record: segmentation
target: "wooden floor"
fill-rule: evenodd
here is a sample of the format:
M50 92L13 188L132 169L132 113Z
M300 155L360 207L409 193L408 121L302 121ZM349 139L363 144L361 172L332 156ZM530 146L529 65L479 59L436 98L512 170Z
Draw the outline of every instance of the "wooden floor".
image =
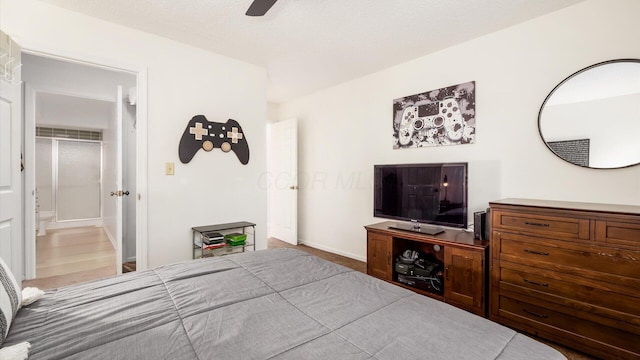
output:
M23 286L34 286L46 289L59 287L116 275L116 254L112 244L103 229L98 227L83 227L64 229L48 230L46 235L37 237L36 244L36 279L23 281Z
M304 251L324 259L341 265L366 274L366 262L363 262L332 253L320 250L301 244L297 245L293 245L275 238L268 238L268 249L277 248L294 248L298 250Z
M327 252L303 245L292 245L274 238L268 238L268 248L280 248L284 247L289 248L293 248L310 253L324 259L353 269L366 274L366 263L353 259ZM559 351L569 360L596 360L596 358L590 356L582 353L548 341L542 339L536 338L536 340L543 342Z

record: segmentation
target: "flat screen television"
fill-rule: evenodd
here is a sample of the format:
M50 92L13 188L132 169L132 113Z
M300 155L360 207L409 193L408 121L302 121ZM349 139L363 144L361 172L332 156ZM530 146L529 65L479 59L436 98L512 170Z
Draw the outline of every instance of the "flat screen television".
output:
M414 222L413 226L399 225L399 229L420 231L420 224L431 224L459 228L467 228L467 163L434 163L425 164L374 165L374 216Z

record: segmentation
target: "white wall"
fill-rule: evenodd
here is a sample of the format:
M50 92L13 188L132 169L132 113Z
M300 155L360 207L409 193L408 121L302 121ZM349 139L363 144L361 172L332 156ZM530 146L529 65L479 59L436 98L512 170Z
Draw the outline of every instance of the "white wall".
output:
M24 81L28 83L37 91L68 95L114 102L116 98L116 86L121 85L126 93L128 89L136 85L136 77L126 72L116 72L94 66L87 66L82 64L29 54L22 55ZM5 27L4 21L1 26Z
M301 176L299 198L299 238L304 242L360 259L366 258L366 236L362 226L383 220L372 217L373 200L372 181L373 165L389 163L469 162L469 213L485 208L489 201L500 198L515 197L640 205L640 166L614 170L593 170L571 165L553 155L540 139L537 123L538 111L547 94L561 81L574 72L592 64L615 58L640 58L638 43L640 0L591 0L545 16L337 86L279 105L279 119L297 117L299 121L299 160ZM476 80L477 139L474 145L392 150L392 101L396 98L465 82Z
M104 129L108 126L110 110L113 105L112 101L97 100L71 96L50 93L38 92L35 97L36 121L37 126L66 128L75 129ZM24 69L23 71L26 75L29 69Z
M282 120L278 118L279 114L279 105L275 103L268 103L267 110L267 121L270 123L277 122Z
M0 22L2 29L26 49L52 53L72 58L89 60L95 63L147 69L148 75L148 190L140 195L148 198L149 265L153 266L191 258L191 227L208 224L243 220L256 222L258 249L266 247L266 191L260 189L258 179L266 169L265 144L265 128L267 114L266 95L266 71L262 68L159 37L92 18L32 0L0 0ZM242 126L251 151L251 158L248 165L242 165L233 153L226 154L216 149L209 153L199 152L189 164L183 165L178 160L178 144L188 121L196 114L204 114L212 121L224 122L229 118L237 119ZM165 162L175 162L175 176L164 176Z

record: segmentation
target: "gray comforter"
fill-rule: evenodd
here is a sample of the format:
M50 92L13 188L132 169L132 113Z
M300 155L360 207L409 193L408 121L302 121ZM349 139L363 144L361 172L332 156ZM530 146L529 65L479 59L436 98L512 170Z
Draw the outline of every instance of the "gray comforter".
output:
M340 359L514 359L541 360L564 359L557 351L502 326L454 307L296 250L276 249L190 261L51 291L41 300L20 310L7 338L7 345L29 340L32 345L29 359Z

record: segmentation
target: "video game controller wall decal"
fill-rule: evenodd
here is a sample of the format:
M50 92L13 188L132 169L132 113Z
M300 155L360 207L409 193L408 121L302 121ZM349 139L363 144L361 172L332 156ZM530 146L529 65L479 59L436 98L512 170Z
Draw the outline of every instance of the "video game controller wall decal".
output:
M475 81L404 97L394 100L394 114L393 127L394 149L475 143Z
M189 163L196 153L201 149L207 152L211 151L215 148L218 148L225 152L233 151L242 164L246 165L249 161L249 149L246 137L240 125L237 121L230 119L225 123L209 122L204 115L195 115L189 122L183 133L179 146L179 158L182 163Z

